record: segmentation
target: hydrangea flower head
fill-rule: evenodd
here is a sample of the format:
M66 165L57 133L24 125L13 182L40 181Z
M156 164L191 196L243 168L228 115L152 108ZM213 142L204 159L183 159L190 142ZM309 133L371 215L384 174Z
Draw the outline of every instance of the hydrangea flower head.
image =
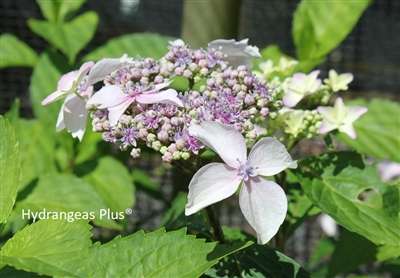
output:
M185 215L191 215L201 209L231 196L240 188L239 199L239 204L243 214L256 233L259 244L265 244L276 234L286 215L287 209L287 199L284 191L278 184L263 177L268 176L273 176L288 168L297 168L297 163L293 161L283 145L276 139L269 137L259 140L253 147L248 156L245 140L241 134L233 128L214 122L204 122L190 126L189 133L218 154L225 163L211 163L204 166L193 176L189 186L188 202L185 211Z

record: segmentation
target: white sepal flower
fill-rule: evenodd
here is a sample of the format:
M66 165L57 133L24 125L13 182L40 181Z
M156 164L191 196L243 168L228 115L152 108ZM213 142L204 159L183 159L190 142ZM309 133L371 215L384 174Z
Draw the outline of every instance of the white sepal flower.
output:
M228 40L222 39L216 39L218 40L211 41L208 45L208 49L214 49L223 52L226 56L225 58L231 66L236 67L240 65L245 65L249 66L252 58L261 57L258 47L248 45L248 39L244 39L240 41L237 41L233 39Z
M339 131L347 134L350 138L355 139L356 137L356 133L353 126L353 122L354 122L365 113L369 110L365 107L357 106L350 107L346 107L343 102L342 98L337 98L335 102L334 107L318 107L317 110L322 116L322 123L320 127L319 133L324 134L329 132L333 130L339 130Z
M218 154L225 163L210 163L201 168L193 177L189 186L188 202L185 211L185 215L191 215L201 209L231 196L240 188L239 202L242 212L249 223L256 232L259 244L266 244L277 232L284 220L287 212L287 198L282 188L274 182L263 178L263 176L273 176L286 169L297 167L297 163L293 161L283 145L277 140L271 137L263 138L254 145L248 157L245 140L241 134L233 128L214 122L202 122L204 123L191 125L188 132Z
M318 77L319 71L317 70L307 74L301 73L297 73L292 76L284 90L283 102L285 106L289 107L293 107L297 105L303 98L309 95L313 94L319 90L321 86L321 81Z
M57 90L45 98L41 103L43 105L47 105L65 97L65 101L61 107L57 120L56 129L58 131L65 129L75 138L82 139L86 129L87 116L86 101L91 95L93 91L93 87L88 83L86 78L89 71L90 71L94 64L93 62L86 62L81 66L79 70L69 72L61 77L58 83Z
M329 78L324 80L325 84L330 87L333 92L344 91L348 90L348 84L350 84L351 83L353 79L353 75L351 73L337 74L335 70L330 70L329 73Z
M119 58L105 58L100 60L94 65L89 74L88 81L91 85L97 82L104 80L104 78L113 72L121 68L132 60L132 59L127 56L127 54L125 54Z

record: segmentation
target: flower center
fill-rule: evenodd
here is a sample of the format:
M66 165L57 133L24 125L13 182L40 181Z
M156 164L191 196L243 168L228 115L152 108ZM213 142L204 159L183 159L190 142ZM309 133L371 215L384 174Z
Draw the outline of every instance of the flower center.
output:
M253 167L249 165L247 164L249 163L244 163L246 164L241 164L238 170L238 175L243 178L244 181L246 181L251 177L255 177L256 175L256 174Z

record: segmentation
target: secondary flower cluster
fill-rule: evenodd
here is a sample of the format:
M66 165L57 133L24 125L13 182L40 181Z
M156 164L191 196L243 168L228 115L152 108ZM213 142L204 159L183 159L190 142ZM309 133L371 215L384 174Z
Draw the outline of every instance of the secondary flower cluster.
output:
M325 134L333 130L338 130L345 133L350 137L356 139L356 134L352 123L368 110L363 107L346 107L341 98L337 98L333 107L320 105L328 105L334 93L348 90L348 85L353 79L353 75L349 73L342 74L338 74L333 70L329 70L329 77L322 81L318 76L320 71L316 70L308 74L302 73L294 73L299 61L283 57L275 65L270 59L259 64L258 70L253 71L257 76L262 79L269 82L273 103L278 104L274 110L271 110L270 117L272 119L270 125L274 130L269 130L270 134L275 132L283 133L290 139L298 140L304 138L310 138L318 134Z

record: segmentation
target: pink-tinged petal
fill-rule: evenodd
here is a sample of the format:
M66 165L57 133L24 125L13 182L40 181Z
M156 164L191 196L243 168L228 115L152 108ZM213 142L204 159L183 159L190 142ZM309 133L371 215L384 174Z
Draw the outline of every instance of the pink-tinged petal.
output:
M293 161L290 155L287 151L284 145L274 138L270 137L265 137L257 142L253 147L249 155L248 160L249 166L253 167L255 174L263 176L272 176L288 168L296 168L297 166L296 161Z
M66 98L63 111L64 113L63 117L65 127L72 136L72 137L77 138L81 141L85 132L87 120L87 113L86 104L85 100L75 95L71 95Z
M242 212L252 228L256 231L259 244L266 244L278 231L285 218L287 211L287 199L284 191L279 185L271 181L266 180L262 178L252 178L243 185L239 195L239 203Z
M303 98L303 95L297 93L289 90L284 94L283 99L283 104L287 107L293 107L297 105Z
M253 57L259 57L261 56L257 47L248 45L248 38L240 41L236 41L232 39L228 40L222 39L218 39L213 41L208 44L208 48L211 49L219 50L226 55L225 59L227 60L229 64L235 67L241 65L249 65Z
M122 89L119 86L115 85L108 85L110 86L105 86L97 92L89 99L87 103L87 107L91 107L94 106L103 109L111 107L117 106L126 101L129 97L128 95L123 93Z
M93 84L100 81L104 80L105 77L115 71L122 67L124 65L124 61L122 59L118 58L106 58L99 61L91 68L88 79L89 84Z
M368 111L369 110L365 107L357 106L351 106L353 107L348 107L348 112L346 117L344 121L346 122L350 122L351 123L355 121Z
M88 74L91 69L95 64L93 61L88 61L81 65L80 69L79 70L79 76L84 76Z
M320 127L319 129L319 133L321 134L325 134L331 131L336 129L337 127L338 126L333 123L329 122L325 120L325 121L322 122Z
M49 95L44 99L42 100L41 105L43 105L44 106L54 102L64 97L69 93L65 91L55 91Z
M58 82L57 90L63 91L67 91L71 90L74 82L78 77L79 73L78 71L72 71L68 73L63 75Z
M378 168L381 179L386 182L391 180L397 177L400 177L400 163L392 162L382 162L378 164Z
M348 135L350 138L355 139L356 139L357 136L354 128L351 123L349 124L343 125L338 128L339 131L344 133Z
M165 82L163 83L157 84L155 85L153 90L150 91L153 91L157 92L169 86L170 84L170 82Z
M338 226L334 220L333 218L326 214L323 214L319 216L318 221L320 225L323 232L327 235L331 237L333 237L337 236L338 232Z
M107 108L108 112L108 117L110 125L113 126L117 125L117 124L119 120L123 114L128 108L132 103L134 100L134 98L131 98L127 99L118 105L111 107Z
M65 129L64 116L64 112L65 102L64 102L61 107L58 116L56 124L56 131L58 132L64 129Z
M221 163L210 163L199 169L192 178L189 187L188 200L185 211L185 215L190 215L195 213L203 208L227 198L234 194L237 190L241 181L241 177L238 176L237 171L232 169Z
M241 165L246 163L247 151L245 141L242 135L232 127L220 124L219 122L206 121L199 124L192 124L189 128L189 134L199 140L205 145L215 151L228 166L238 169Z
M177 106L182 107L183 105L182 101L178 98L177 93L176 91L172 89L168 89L168 90L161 91L157 93L145 93L141 94L136 97L136 101L142 104L151 104L160 103L176 105Z

